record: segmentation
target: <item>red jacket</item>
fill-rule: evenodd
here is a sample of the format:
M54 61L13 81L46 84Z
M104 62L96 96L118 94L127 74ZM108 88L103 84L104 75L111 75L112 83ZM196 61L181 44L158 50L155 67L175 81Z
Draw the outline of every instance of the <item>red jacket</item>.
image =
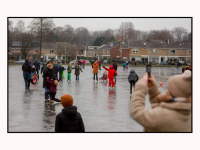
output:
M82 63L85 64L85 60L83 60Z
M113 65L112 66L111 64L109 69L107 68L105 66L105 70L109 71L108 72L108 78L114 78L114 74L118 74L117 73L114 68ZM112 67L114 69L110 69Z

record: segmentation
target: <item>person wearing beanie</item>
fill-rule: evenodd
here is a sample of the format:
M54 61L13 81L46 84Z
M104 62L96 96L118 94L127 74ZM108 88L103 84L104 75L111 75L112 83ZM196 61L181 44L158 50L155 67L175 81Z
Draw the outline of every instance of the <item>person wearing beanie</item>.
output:
M135 90L135 84L138 80L139 78L135 71L132 69L130 72L129 77L128 75L128 80L130 84L130 94L132 94L132 87L133 85Z
M43 77L43 88L45 88L45 92L47 92L49 91L50 85L48 81L47 83L47 77L51 77L55 76L55 75L52 69L53 69L53 65L50 63L48 64L47 65L47 69L44 70ZM45 96L45 94L44 92L45 102L47 101L47 100ZM50 94L50 100L52 98Z
M48 99L48 95L51 95L50 100L51 103L53 103L53 101L60 102L62 101L56 98L55 97L57 89L58 81L57 77L55 76L54 76L50 79L48 76L47 79L48 84L49 82L50 88L49 86L49 91L46 91L45 94L45 102L49 101L46 99Z
M77 107L75 106L73 106L73 97L71 95L67 94L61 96L61 103L64 108L62 110L59 114L57 114L55 122L55 132L58 133L74 133L74 132L78 133L85 132L85 129L83 121L81 115L77 110Z
M109 69L104 66L103 67L104 69L108 71L109 84L109 88L111 91L111 85L112 83L112 87L114 91L115 84L113 80L114 78L114 74L118 74L117 73L114 68L113 65L112 66L111 64Z
M31 71L32 68L31 67L29 64L28 60L25 60L25 63L22 65L23 75L25 83L25 89L28 89L28 81Z
M130 114L132 118L144 127L144 132L191 132L191 72L187 70L182 74L173 76L168 80L166 94L161 94L161 92L158 88L157 84L155 82L153 75L148 79L148 74L146 73L143 78L139 80L136 84L135 89L132 96L130 104ZM147 94L149 94L149 98L152 108L152 109L145 108L145 98Z

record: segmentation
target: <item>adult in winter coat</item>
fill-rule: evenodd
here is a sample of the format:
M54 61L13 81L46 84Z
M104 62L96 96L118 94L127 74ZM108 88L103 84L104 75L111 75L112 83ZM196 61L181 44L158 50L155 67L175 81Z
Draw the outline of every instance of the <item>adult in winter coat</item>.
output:
M64 108L62 110L58 115L57 113L55 124L55 132L60 133L71 133L76 132L80 133L81 132L85 132L85 129L83 121L81 115L77 110L77 107L75 106L73 106L73 99L71 95L67 94L66 94L61 97L61 103Z
M41 74L43 74L47 68L46 64L43 63L42 67L41 68Z
M62 83L63 77L64 66L61 64L60 65L59 70L59 79Z
M75 65L76 66L71 69L75 69L76 81L78 81L79 82L80 69L82 73L83 72L81 68L78 64L78 63Z
M71 82L71 75L72 67L70 63L67 69L68 73L67 81L70 80Z
M148 80L148 75L146 72L145 76L136 83L136 87L133 94L130 105L130 114L132 118L144 127L144 132L191 132L191 72L187 70L183 74L174 76L169 79L167 83L167 87L166 94L162 95L152 75ZM145 98L148 92L149 96L150 102L151 103L152 109L145 108Z
M39 76L40 64L37 60L37 58L33 64L34 65L38 76L38 80L39 80Z
M53 71L53 65L49 63L47 66L47 69L44 71L43 76L43 88L45 88L45 92L48 92L49 90L50 85L49 84L47 81L47 77L51 77L55 76L54 72ZM51 94L50 97L51 99Z
M57 78L59 77L57 76L59 69L58 71L58 67L55 61L53 65L53 70Z
M134 87L135 90L135 83L138 81L139 77L138 76L133 69L130 71L129 77L128 75L128 80L130 84L130 94L132 94L132 84Z
M111 64L109 69L104 66L103 67L104 69L108 71L109 85L109 89L111 89L111 83L113 88L115 87L115 85L113 80L114 78L114 74L118 74L117 73L114 68L113 65L112 66Z
M117 63L116 65L115 60L112 60L112 64L115 70L116 72L117 70ZM114 77L115 85L116 83L116 75L115 73Z
M93 70L94 78L93 78L95 82L95 76L96 74L96 79L98 82L98 69L100 69L98 64L99 63L95 62L93 64Z
M29 75L31 71L31 65L30 67L29 63L27 59L23 65L22 64L23 75L25 83L25 89L28 89L28 83Z
M86 61L84 60L82 60L83 68L85 68L85 65Z

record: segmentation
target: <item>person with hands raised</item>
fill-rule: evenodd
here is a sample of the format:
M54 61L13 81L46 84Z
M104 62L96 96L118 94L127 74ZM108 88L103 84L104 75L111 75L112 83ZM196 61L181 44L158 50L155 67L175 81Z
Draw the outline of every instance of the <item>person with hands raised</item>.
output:
M191 132L191 72L187 71L184 74L172 76L167 83L167 87L166 94L161 94L160 90L159 90L154 78L152 74L151 74L149 79L147 73L136 83L134 92L133 92L130 104L130 113L131 117L144 127L144 132ZM149 94L149 98L151 105L152 109L145 108L145 98L147 94Z

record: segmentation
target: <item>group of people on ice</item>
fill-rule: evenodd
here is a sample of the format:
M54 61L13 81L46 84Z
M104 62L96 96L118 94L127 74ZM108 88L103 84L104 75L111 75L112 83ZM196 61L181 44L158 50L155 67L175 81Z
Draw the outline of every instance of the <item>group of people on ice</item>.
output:
M130 93L132 93L132 88L134 85L134 90L131 98L130 107L130 114L132 118L144 127L144 132L191 132L191 97L192 93L191 88L191 73L192 69L190 65L184 68L183 74L181 74L170 77L167 83L167 89L165 94L162 94L158 87L152 74L151 73L149 77L147 73L139 80L138 76L134 70L131 70L129 75L128 80L130 84ZM66 69L61 64L58 68L54 67L58 64L49 62L47 64L42 66L41 71L43 74L43 86L45 89L45 101L47 100L49 95L51 101L60 101L63 107L62 111L56 116L55 125L55 132L85 132L84 124L81 116L79 112L77 111L77 107L73 105L73 97L68 94L61 96L61 100L55 98L56 93L58 84L62 79L63 71ZM113 61L109 68L102 66L105 70L101 79L105 80L109 79L109 88L114 88L116 83L117 69L117 64ZM28 82L35 84L32 80L32 75L36 74L37 69L41 69L39 68L37 66L37 62L31 66L26 59L25 63L22 67L26 88L29 88ZM81 69L78 62L73 68L70 64L67 69L68 73L67 80L71 80L71 75L72 69L75 69L76 81L79 81L79 77ZM92 64L94 77L93 80L98 80L98 71L100 68L97 62L95 62ZM149 94L149 100L151 104L152 108L149 109L145 108L146 94ZM37 77L39 80L39 73ZM58 72L59 74L59 80L58 77Z

